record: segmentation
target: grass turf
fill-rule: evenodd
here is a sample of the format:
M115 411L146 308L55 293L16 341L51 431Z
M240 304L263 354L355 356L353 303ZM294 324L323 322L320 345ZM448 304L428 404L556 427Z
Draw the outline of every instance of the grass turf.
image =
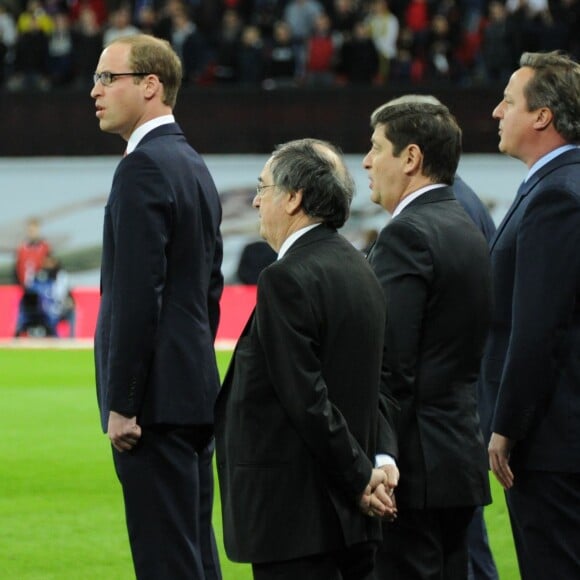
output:
M0 575L4 580L126 580L134 578L125 528L120 488L114 474L107 438L101 434L96 406L92 350L60 350L0 349ZM485 511L489 533L501 580L518 580L518 575L506 508L500 488L493 482L494 504ZM245 580L251 578L250 566L231 563L223 552L220 499L216 492L214 521L224 580ZM219 353L218 360L221 372L225 369L231 353Z

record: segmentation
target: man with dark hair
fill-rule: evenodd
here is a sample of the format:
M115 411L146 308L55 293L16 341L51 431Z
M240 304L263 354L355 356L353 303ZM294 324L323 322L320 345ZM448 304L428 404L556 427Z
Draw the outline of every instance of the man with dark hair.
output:
M482 398L488 411L481 420L491 435L489 446L490 467L505 489L521 576L525 580L553 577L565 579L580 578L580 183L580 65L563 54L553 53L524 53L504 92L503 98L492 113L499 122L499 151L523 161L529 171L491 244L494 305L491 330L482 367Z
M219 301L223 286L221 271L222 243L220 231L221 207L218 192L203 160L187 142L172 114L181 80L181 62L168 43L144 34L115 40L101 54L94 77L93 97L101 130L120 135L127 143L126 156L119 162L105 210L101 283L102 295L95 339L97 391L103 429L111 440L116 471L123 488L127 524L137 579L213 580L222 578L211 523L212 501L213 407L220 384L213 345L219 320Z
M486 240L455 199L452 188L461 149L461 130L444 105L416 102L383 105L372 114L372 146L363 163L369 174L372 200L393 215L368 256L383 288L387 303L381 396L393 398L398 408L385 403L392 430L380 433L377 462L384 465L389 487L396 488L398 518L383 525L383 541L377 557L377 577L398 580L433 578L465 580L467 573L467 528L475 508L491 501L486 456L477 414L476 385L482 351L488 329L490 309L490 272Z
M364 580L373 578L374 556L380 536L379 520L371 516L394 515L391 501L382 484L386 474L374 468L368 456L374 456L378 414L378 396L385 314L382 290L364 257L336 231L347 219L355 185L336 149L328 143L306 139L279 146L262 169L253 206L260 211L260 233L278 255L278 260L263 270L258 282L256 307L238 343L216 405L216 438L226 553L232 560L252 563L255 580Z
M482 506L478 506L474 513L468 529L468 575L467 580L498 580L498 573L490 547L484 517L484 511ZM453 184L453 192L457 200L485 237L489 244L496 228L488 209L472 188L456 173ZM412 102L419 102L435 104L442 104L435 96L426 94L408 94L389 101L389 105Z

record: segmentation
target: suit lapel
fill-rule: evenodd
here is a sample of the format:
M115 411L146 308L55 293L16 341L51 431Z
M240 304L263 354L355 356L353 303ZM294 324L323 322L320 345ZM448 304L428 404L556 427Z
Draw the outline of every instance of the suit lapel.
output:
M490 243L490 251L493 249L502 232L518 207L531 190L537 181L533 178L528 182L522 182L519 187L515 198L503 219L497 229Z
M511 206L497 229L495 234L490 243L490 251L492 250L504 229L521 203L532 191L540 181L553 171L565 165L580 163L580 150L577 148L562 153L542 167L530 177L528 181L521 184Z

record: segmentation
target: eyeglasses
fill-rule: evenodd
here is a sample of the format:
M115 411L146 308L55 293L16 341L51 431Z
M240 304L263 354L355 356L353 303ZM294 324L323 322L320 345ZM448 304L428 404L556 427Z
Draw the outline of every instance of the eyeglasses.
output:
M113 73L108 71L104 71L100 73L95 72L93 76L93 80L95 85L100 81L103 86L110 86L116 77L129 76L136 76L141 77L146 76L150 74L154 74L156 73L144 72L133 72Z
M259 184L256 188L256 196L260 198L263 196L262 191L264 189L272 187L278 187L274 184L266 185Z

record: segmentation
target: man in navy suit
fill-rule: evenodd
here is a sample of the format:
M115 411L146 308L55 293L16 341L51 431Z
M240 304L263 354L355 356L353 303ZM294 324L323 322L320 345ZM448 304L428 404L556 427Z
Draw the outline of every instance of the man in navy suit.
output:
M505 489L521 574L524 580L552 577L565 579L580 578L580 162L580 65L563 55L555 53L524 53L504 92L503 98L492 114L499 121L500 151L524 162L529 171L491 244L494 298L492 325L482 367L482 399L487 410L482 423L492 433L488 449L491 469Z
M222 245L220 232L221 206L215 185L201 157L188 144L172 113L181 79L181 64L168 43L146 35L121 38L102 51L91 92L101 130L119 135L127 141L126 155L117 166L105 211L101 281L101 302L95 339L97 391L103 429L111 440L116 471L123 488L127 524L137 579L221 579L211 520L212 496L213 406L220 386L213 345L219 318L219 301L223 286L221 271Z

